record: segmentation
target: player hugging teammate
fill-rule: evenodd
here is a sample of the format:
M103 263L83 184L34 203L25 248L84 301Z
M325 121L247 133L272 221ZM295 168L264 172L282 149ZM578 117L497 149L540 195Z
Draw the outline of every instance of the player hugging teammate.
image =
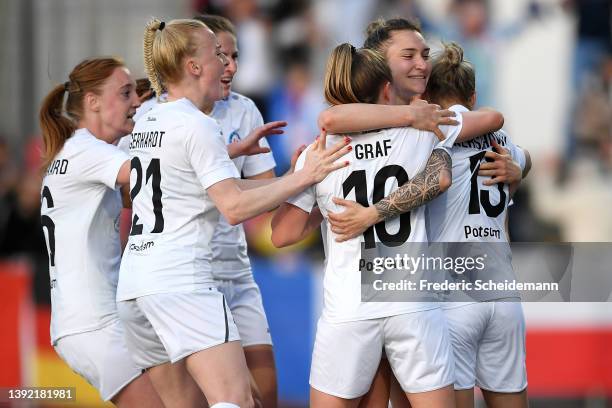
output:
M109 57L87 60L75 67L66 83L49 93L41 109L41 126L45 142L42 222L48 243L52 298L52 342L65 363L96 387L103 398L119 406L216 407L276 406L276 379L271 341L260 293L251 273L241 221L281 205L273 221L273 242L280 247L298 241L321 224L327 253L324 310L318 326L310 376L312 406L386 406L390 393L395 406L432 407L473 406L473 386L481 387L490 406L526 406L524 355L524 325L519 302L479 302L441 305L436 300L419 302L362 302L358 263L362 244L457 242L475 239L506 243L505 219L508 202L530 160L501 130L503 118L497 111L471 111L474 104L474 73L457 45L448 45L431 66L429 49L417 25L401 18L371 23L364 49L343 43L332 52L326 71L325 97L332 106L321 115L321 124L333 133L362 131L351 138L323 133L300 157L293 173L273 179L274 161L263 136L280 133L284 122L265 123L251 100L230 90L239 55L232 23L218 16L200 16L193 20L151 21L144 31L145 68L157 98L142 105L135 125L133 118L140 104L133 79L120 61ZM133 212L129 241L122 259L117 224L122 200L116 188L128 185ZM123 135L128 157L115 143ZM435 105L414 98L422 95Z

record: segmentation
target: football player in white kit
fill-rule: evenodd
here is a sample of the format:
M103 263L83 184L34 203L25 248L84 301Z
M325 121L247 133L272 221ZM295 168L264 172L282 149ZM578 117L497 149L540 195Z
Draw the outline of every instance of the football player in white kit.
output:
M408 302L362 302L359 262L362 245L396 246L400 242L427 243L424 207L386 223L379 224L374 232L343 243L337 243L333 234L326 234L327 257L324 284L324 308L318 325L311 366L311 407L356 407L371 385L385 349L389 363L415 407L454 407L452 385L454 378L452 352L442 313L436 301ZM430 193L428 199L432 199L450 185L450 163L447 151L461 130L461 126L447 126L442 128L446 140L440 143L434 133L410 128L399 128L369 132L358 136L358 142L352 141L351 165L330 175L326 179L283 204L275 216L272 239L275 245L285 245L300 237L301 231L311 228L310 214L316 204L325 219L330 211L338 211L331 199L339 194L368 204L411 179L423 176L429 180ZM388 103L396 100L390 85L391 73L382 55L371 49L356 49L348 43L335 48L328 61L325 84L328 103ZM330 141L337 140L340 136L330 136ZM296 167L301 168L302 157Z
M247 368L237 329L224 297L217 289L212 272L210 243L220 210L230 224L236 224L277 206L290 196L323 179L332 171L347 166L345 161L335 162L350 150L344 141L327 150L322 142L308 156L303 169L273 182L266 180L241 180L220 136L221 130L217 122L201 112L203 108L221 98L224 66L228 63L213 34L202 22L195 20L176 20L166 23L154 19L146 26L144 42L145 69L158 96L167 89L167 102L156 106L139 119L131 135L130 147L131 165L131 192L133 215L130 237L122 260L117 295L119 313L126 327L126 339L133 358L139 368L147 369L152 382L167 407L199 406L202 402L197 385L213 408L253 407Z
M230 225L221 215L211 242L213 257L213 275L218 284L218 288L224 295L237 327L245 353L247 364L256 384L258 397L264 406L273 408L277 406L277 386L275 365L270 332L259 288L254 280L247 252L247 244L243 225ZM232 80L238 69L238 52L235 28L231 22L224 17L215 15L200 15L193 18L202 22L215 33L221 51L228 60L222 78L223 96L212 105L204 107L203 112L218 121L222 131L221 135L228 148L228 155L233 161L239 173L249 179L268 179L275 177L274 168L276 164L265 136L284 133L282 128L287 122L277 121L264 124L262 116L252 100L231 90ZM152 96L140 106L134 120L150 111L159 102ZM120 145L129 153L130 136L122 139ZM164 100L168 97L164 92L160 99Z
M44 141L41 219L49 253L49 268L51 287L51 341L57 353L69 366L97 389L103 399L121 407L151 406L160 408L162 404L148 377L132 361L124 340L124 328L119 319L115 300L121 253L118 228L118 221L122 203L118 187L127 185L129 181L129 157L112 144L120 137L131 132L134 125L132 117L140 103L135 91L135 84L123 63L115 58L94 58L82 62L73 69L67 82L54 88L45 98L40 111L40 123Z
M452 172L453 184L446 193L428 204L428 235L431 242L489 242L491 253L508 260L500 267L493 266L485 271L494 280L513 279L510 261L511 256L505 224L511 192L530 168L529 154L513 144L505 132L499 131L486 134L467 142L455 144L452 150ZM456 367L455 389L458 408L474 407L473 389L476 384L481 388L488 406L496 408L509 407L527 407L525 353L525 325L519 298L512 298L515 294L490 292L478 295L480 302L448 302L442 304L452 338ZM475 105L475 74L471 65L463 59L463 51L456 43L444 44L443 52L435 58L425 97L430 101L457 112L464 112ZM403 212L389 206L369 209L345 202L347 211L330 216L332 230L343 231L338 239L342 241L362 233L374 220L392 218ZM515 160L520 164L506 166L485 161L501 156L492 149L501 150L504 162Z
M247 243L243 225L231 225L221 215L210 244L213 252L212 265L213 278L217 281L219 291L223 293L238 329L247 364L257 386L262 405L267 408L275 408L277 404L277 383L272 341L259 287L254 279L247 251ZM264 125L262 116L252 100L231 90L232 80L238 69L238 49L235 28L229 20L221 16L211 15L201 15L193 18L206 24L215 34L221 51L229 61L221 78L223 89L222 99L209 106L205 107L204 111L219 122L224 140L228 147L228 152L238 171L244 177L250 179L269 179L275 177L274 168L276 164L265 137L247 153L261 153L238 156L232 149L242 140L254 131L266 134L282 134L280 127L285 126L286 122L272 122Z

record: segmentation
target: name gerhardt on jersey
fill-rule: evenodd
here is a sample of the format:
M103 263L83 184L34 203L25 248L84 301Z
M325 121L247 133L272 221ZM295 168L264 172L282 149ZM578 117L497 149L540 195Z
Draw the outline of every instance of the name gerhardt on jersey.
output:
M48 168L43 178L41 194L41 219L49 253L49 267L52 309L51 326L51 340L54 344L63 336L97 330L118 319L115 299L121 253L119 234L119 215L122 207L121 198L116 185L117 176L121 166L130 158L115 146L98 139L86 129L78 129L65 143Z
M247 243L244 228L242 224L231 226L221 214L211 242L213 257L213 276L217 279L231 280L251 275L251 268L247 250ZM221 125L223 141L227 145L236 142L246 137L255 128L263 125L263 118L252 100L242 95L232 92L227 98L216 102L211 115ZM276 164L271 152L267 153L249 156L240 156L232 159L239 173L246 177L258 175L274 168ZM269 148L269 144L264 137L260 141L260 146Z
M205 115L188 99L182 99L157 105L139 119L130 137L132 218L130 235L122 261L117 296L118 302L156 293L194 291L213 286L210 240L220 215L205 189L222 180L239 176L220 137L220 129L216 121Z
M331 202L334 196L356 201L363 205L370 205L386 196L424 169L427 161L438 142L434 134L410 128L395 128L363 134L353 138L351 144L354 149L340 160L349 160L350 165L330 174L321 182L287 201L309 213L316 202L326 220L329 211L341 212L342 208ZM394 219L378 224L362 236L342 243L335 242L335 234L328 232L324 238L327 255L324 282L324 302L323 317L330 322L342 322L377 318L430 309L438 307L437 303L429 302L361 302L361 275L359 267L362 243L368 246L384 244L388 246L406 242L427 243L424 208L417 209ZM447 138L439 147L450 150L462 126L442 128ZM328 145L337 143L342 137L329 135ZM306 151L297 162L296 169L302 168Z
M247 251L247 243L243 224L232 226L220 214L218 224L213 235L211 245L213 256L213 274L215 279L232 280L251 275L251 267ZM228 97L215 103L211 117L217 121L222 129L219 135L224 144L228 145L244 138L255 128L264 124L261 114L252 100L232 91ZM273 169L276 165L272 153L268 153L249 156L240 156L232 159L239 173L246 177L254 176ZM133 119L136 121L147 113L159 103L154 97L142 103ZM119 147L129 154L129 146L132 142L132 136L126 136L119 142ZM261 147L270 147L266 139L262 138L259 143ZM162 94L160 100L164 103L167 98L167 94Z

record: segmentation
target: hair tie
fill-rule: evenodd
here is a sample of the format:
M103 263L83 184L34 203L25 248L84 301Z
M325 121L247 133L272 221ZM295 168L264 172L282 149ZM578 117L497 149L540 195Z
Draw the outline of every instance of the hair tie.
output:
M351 44L350 46L351 48L351 53L354 55L355 54L357 50L355 46Z
M64 90L65 92L69 92L69 83L70 85L69 81L66 81L64 84Z
M165 27L166 24L163 20L160 24L158 29L160 30L158 31L162 31Z

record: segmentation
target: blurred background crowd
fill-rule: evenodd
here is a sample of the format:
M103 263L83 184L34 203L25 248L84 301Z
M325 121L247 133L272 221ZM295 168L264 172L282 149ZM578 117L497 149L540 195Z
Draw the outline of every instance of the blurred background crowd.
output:
M86 56L114 54L123 58L136 78L143 77L141 41L144 24L153 16L166 20L202 13L221 14L230 18L238 28L239 70L232 87L255 100L266 121L287 120L286 135L269 137L277 164L277 175L286 171L292 151L317 136L317 116L324 107L322 80L327 57L334 46L345 41L360 47L367 23L378 17L412 16L420 19L426 38L435 51L440 40L459 42L476 69L478 105L494 107L505 114L505 128L516 143L530 150L534 167L514 200L510 221L512 240L538 242L612 242L612 0L102 0L0 0L0 49L2 85L0 95L0 257L6 261L0 272L21 276L27 299L15 298L20 291L0 282L0 300L5 314L13 312L8 302L17 302L20 313L26 308L30 317L15 319L15 326L0 330L5 350L2 358L17 360L12 377L0 378L0 386L16 381L23 385L57 384L57 377L77 382L69 373L63 375L48 345L48 318L49 288L46 250L40 222L40 136L37 121L39 103L52 86L65 81L68 71ZM260 217L246 225L256 276L262 288L276 349L281 401L298 406L306 404L309 357L320 300L321 251L316 235L301 246L277 252L270 243L269 217ZM535 399L551 406L576 406L603 407L612 393L612 354L604 344L612 342L612 317L595 306L566 304L551 307L550 314L564 313L566 325L548 327L549 312L533 311L528 342L528 365L531 385L535 376ZM598 361L586 367L565 363L557 377L582 376L580 384L559 380L537 383L539 363L544 376L550 363L545 356L530 355L540 342L547 344L546 330L560 330L575 335L577 327L595 330L596 336L568 340L569 344L582 341ZM15 343L18 356L13 355L6 345Z

